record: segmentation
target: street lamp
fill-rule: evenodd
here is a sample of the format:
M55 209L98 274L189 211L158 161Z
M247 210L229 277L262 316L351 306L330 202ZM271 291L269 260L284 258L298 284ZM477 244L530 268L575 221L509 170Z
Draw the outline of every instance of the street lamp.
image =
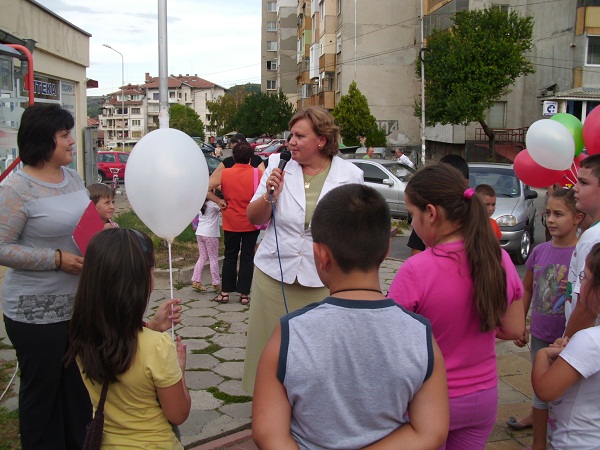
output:
M125 151L125 120L124 101L125 103L124 94L124 59L123 54L118 51L109 45L107 44L102 44L103 46L112 50L120 55L122 60L122 84L121 88L122 100L122 141L123 151Z

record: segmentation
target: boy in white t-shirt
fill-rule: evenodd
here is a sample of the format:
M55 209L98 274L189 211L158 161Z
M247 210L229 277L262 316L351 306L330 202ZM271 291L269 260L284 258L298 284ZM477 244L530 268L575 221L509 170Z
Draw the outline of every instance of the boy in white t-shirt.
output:
M582 161L577 177L577 183L573 188L575 193L576 205L578 210L588 215L592 225L581 235L571 259L568 277L568 288L572 288L565 304L565 315L567 323L565 336L572 337L577 331L595 325L597 314L584 307L577 302L581 286L579 276L584 270L586 258L594 244L600 242L600 227L598 223L600 219L600 155L592 155Z

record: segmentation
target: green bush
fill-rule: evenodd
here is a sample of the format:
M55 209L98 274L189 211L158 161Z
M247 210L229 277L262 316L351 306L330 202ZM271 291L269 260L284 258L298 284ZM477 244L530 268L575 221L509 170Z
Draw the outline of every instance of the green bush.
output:
M150 236L156 250L157 250L162 246L167 244L163 243L163 239L155 235L142 221L136 214L134 211L128 211L115 216L115 222L122 228L129 228L144 232ZM174 239L174 243L197 243L195 232L192 228L190 223L182 233Z

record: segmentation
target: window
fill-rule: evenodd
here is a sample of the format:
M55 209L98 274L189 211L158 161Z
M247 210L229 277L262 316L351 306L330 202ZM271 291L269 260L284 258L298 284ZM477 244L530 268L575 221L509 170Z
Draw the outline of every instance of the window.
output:
M586 63L589 65L600 65L600 36L588 36L587 45L587 56Z
M320 17L323 18L326 14L325 8L325 4L326 4L324 0L319 0L319 7Z
M169 94L169 98L174 99L175 99L175 93L176 95L175 91L170 91Z
M267 83L267 90L276 90L276 80L267 80L266 85Z
M142 131L132 131L132 138L138 138L138 139L142 137L141 132Z
M155 100L159 100L159 93L157 92L155 93L153 93L153 95L152 99Z
M141 126L141 120L132 119L132 126Z
M368 164L364 164L357 162L354 164L359 167L364 173L364 180L366 183L370 183L383 184L384 179L389 179L389 175L374 165Z
M117 154L118 156L119 162L123 163L127 163L129 155L129 153L119 153Z
M141 109L139 108L132 108L131 110L131 114L134 115L139 115L141 113Z
M274 21L267 21L267 31L270 32L276 32L277 30L277 23Z
M506 102L494 102L494 103L488 112L486 120L487 124L492 128L505 128L505 114Z
M496 4L491 6L493 7L491 8L499 9L504 12L509 13L510 11L510 5L506 4Z
M267 51L277 51L277 42L275 41L267 41Z
M337 0L337 13L339 16L342 12L342 0Z
M276 71L277 69L277 60L273 60L271 61L267 61L266 65L266 69L270 71Z
M342 49L342 37L341 33L338 33L336 37L336 52L337 54L341 53Z
M277 2L272 1L268 1L270 2L267 2L267 12L276 12L277 10Z

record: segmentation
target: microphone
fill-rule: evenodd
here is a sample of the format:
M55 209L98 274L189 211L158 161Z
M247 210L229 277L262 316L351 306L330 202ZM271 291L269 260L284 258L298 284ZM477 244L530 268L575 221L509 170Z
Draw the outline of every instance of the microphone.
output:
M280 161L278 167L281 171L282 170L284 169L287 163L291 158L291 152L288 150L283 150L280 154ZM271 196L274 193L275 187L271 186L270 191Z

